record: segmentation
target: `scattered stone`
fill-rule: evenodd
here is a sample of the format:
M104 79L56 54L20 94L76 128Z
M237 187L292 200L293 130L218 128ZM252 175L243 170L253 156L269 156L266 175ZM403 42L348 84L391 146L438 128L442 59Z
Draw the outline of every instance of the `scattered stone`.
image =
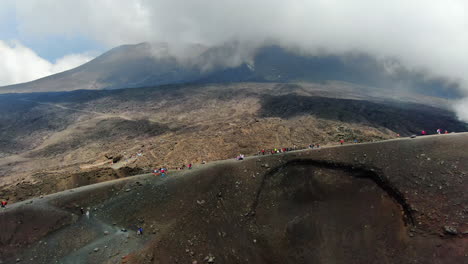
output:
M16 262L20 262L22 260L18 258L17 257Z
M260 165L265 168L269 168L269 165L265 163L265 164Z
M450 226L444 226L443 228L445 233L452 235L456 235L458 234L458 230L454 227Z
M92 251L97 252L99 251L99 248L93 248L95 249Z
M109 231L104 231L104 235L109 235Z
M209 255L204 258L205 262L210 263L214 263L215 261L215 257L210 254L211 255Z
M127 232L127 230L123 228L120 230L123 232Z
M130 189L126 189L125 192L130 192L132 190Z
M205 200L200 200L202 201L197 200L197 204L200 205L201 205L205 204Z

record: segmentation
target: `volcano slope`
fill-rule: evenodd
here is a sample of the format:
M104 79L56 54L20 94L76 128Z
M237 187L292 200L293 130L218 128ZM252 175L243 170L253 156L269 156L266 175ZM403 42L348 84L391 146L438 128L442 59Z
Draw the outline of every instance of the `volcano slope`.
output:
M243 161L229 160L200 165L191 170L175 172L162 179L152 175L143 175L86 186L43 197L17 203L0 212L0 256L3 263L18 261L22 263L285 263L466 263L468 259L468 228L467 215L468 133L410 138L374 143L364 143L264 156L252 156ZM90 208L90 216L81 215L79 207ZM138 226L143 227L143 236L135 235Z
M251 155L262 149L290 147L303 147L316 143L334 145L342 138L347 141L369 142L395 138L397 134L406 135L419 132L424 129L433 134L437 128L459 132L468 130L466 123L461 123L449 109L450 101L439 98L408 94L339 82L289 84L267 83L250 83L183 85L173 85L105 91L78 91L63 93L45 93L0 95L0 199L9 199L10 203L85 185L147 172L156 167L176 168L184 164L232 158L240 153Z

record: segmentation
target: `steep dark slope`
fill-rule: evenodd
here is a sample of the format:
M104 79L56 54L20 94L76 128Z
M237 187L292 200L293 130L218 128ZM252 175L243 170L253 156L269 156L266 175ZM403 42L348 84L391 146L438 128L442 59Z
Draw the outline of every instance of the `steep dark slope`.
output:
M83 89L95 90L106 89L112 89L128 87L140 87L142 86L184 82L192 80L199 76L199 71L180 65L174 58L167 55L163 46L160 51L155 49L158 48L145 43L134 45L126 45L115 48L94 59L89 62L74 69L53 75L34 81L27 83L1 87L0 92L35 92L58 91L67 91ZM161 57L156 57L156 53L161 53Z
M468 224L465 220L468 180L468 163L462 161L467 160L468 133L395 140L377 143L352 145L248 158L243 161L232 160L197 166L191 170L169 173L165 179L150 174L76 189L19 203L0 211L0 224L7 229L0 234L0 261L7 263L15 261L41 263L281 263L389 263L465 263L466 257ZM81 207L91 212L88 218L79 211ZM143 235L135 234L138 227L143 227Z

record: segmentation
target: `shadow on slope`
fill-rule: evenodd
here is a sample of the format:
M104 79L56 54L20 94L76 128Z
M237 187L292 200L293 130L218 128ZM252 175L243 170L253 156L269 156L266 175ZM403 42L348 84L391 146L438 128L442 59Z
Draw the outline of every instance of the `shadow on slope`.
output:
M291 118L303 115L313 115L319 118L344 122L369 124L371 126L378 126L387 128L403 135L415 134L419 134L421 130L427 130L429 134L435 133L438 128L445 129L451 132L460 132L468 130L468 125L457 120L455 114L445 110L428 106L409 103L399 103L395 102L377 103L368 101L344 99L339 99L323 97L313 97L289 94L278 96L266 96L261 100L262 106L259 114L263 117L270 117Z
M106 143L112 142L116 140L129 140L141 137L150 137L160 135L171 130L165 125L151 122L147 120L128 120L116 118L111 118L98 121L95 125L91 127L79 128L66 138L63 139L57 143L49 145L41 149L35 150L29 155L32 157L47 157L59 155L78 148L86 146L87 144Z

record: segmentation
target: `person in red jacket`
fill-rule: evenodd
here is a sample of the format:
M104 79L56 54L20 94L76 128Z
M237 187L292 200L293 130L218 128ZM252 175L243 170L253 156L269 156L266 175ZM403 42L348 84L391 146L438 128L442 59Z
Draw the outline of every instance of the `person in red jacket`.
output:
M340 141L340 145L343 145L344 143L344 139L340 139L339 143Z
M3 200L1 202L1 207L4 208L6 207L7 203L7 201Z
M188 164L188 169L191 169L192 168L192 164L190 164L192 163Z

